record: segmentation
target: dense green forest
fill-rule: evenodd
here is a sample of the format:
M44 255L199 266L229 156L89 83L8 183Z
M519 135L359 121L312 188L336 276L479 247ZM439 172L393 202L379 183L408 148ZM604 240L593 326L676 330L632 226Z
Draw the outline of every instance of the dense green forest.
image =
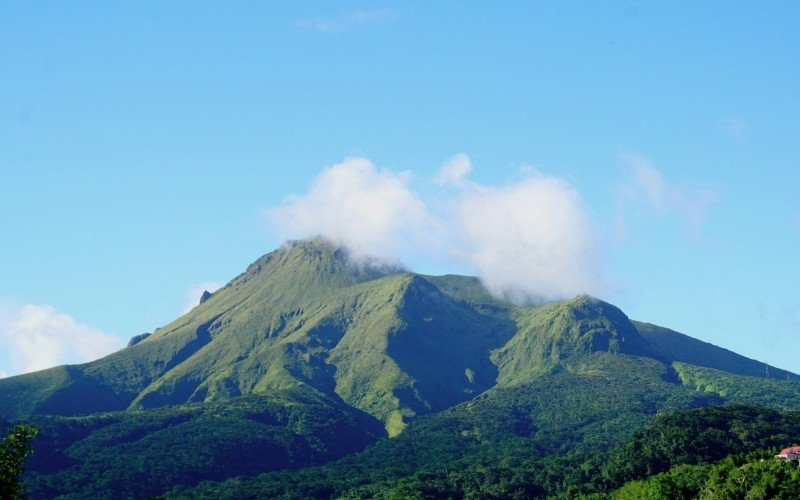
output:
M705 499L797 499L800 491L800 467L797 462L788 462L773 459L774 449L765 451L730 456L714 464L705 463L696 465L679 465L644 480L632 481L610 495L612 499L629 500L645 498L663 500L700 498Z
M372 426L374 434L365 431L359 415L334 409L315 400L280 399L248 396L224 402L183 405L146 411L116 412L77 417L35 417L31 419L42 431L35 443L36 452L28 462L33 473L26 479L34 497L53 497L69 492L69 496L85 498L158 495L174 484L192 484L205 479L222 479L235 475L253 475L272 469L301 467L323 463L362 449L381 435L382 428L376 421Z
M768 450L754 456L771 456L782 446L800 442L800 412L771 410L752 406L736 405L681 411L657 416L647 428L634 434L625 444L605 449L592 445L580 445L568 454L544 453L523 439L501 439L455 453L450 430L444 426L429 426L424 429L409 429L409 435L382 442L362 453L319 467L265 474L253 479L237 478L220 483L206 482L193 489L174 489L172 495L179 498L197 497L244 498L272 497L427 498L520 498L609 494L631 482L669 471L676 465L711 464L731 455ZM426 450L421 458L419 450Z

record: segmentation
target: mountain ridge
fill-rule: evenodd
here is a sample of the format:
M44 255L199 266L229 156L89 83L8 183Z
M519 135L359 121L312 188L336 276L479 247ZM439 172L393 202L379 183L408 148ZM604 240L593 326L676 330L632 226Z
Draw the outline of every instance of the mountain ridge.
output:
M38 422L45 430L40 444L54 463L39 462L32 472L39 495L105 496L102 487L119 495L160 494L170 487L258 472L250 462L220 455L221 441L249 446L248 433L257 434L260 445L282 459L255 459L262 471L317 465L372 446L391 452L380 460L425 464L486 450L511 439L518 454L566 453L582 446L612 447L659 413L729 402L748 402L781 409L800 407L800 377L771 367L769 381L757 376L764 364L662 327L630 320L617 306L586 295L540 305L519 306L491 296L477 278L457 275L427 276L368 260L353 260L342 247L318 239L288 243L254 261L247 269L190 311L120 351L83 365L67 365L0 380L0 420ZM155 455L173 453L183 433L192 433L179 457L171 456L163 481L144 476ZM343 432L355 444L344 446L334 436ZM114 481L96 480L101 470ZM195 456L204 456L201 468Z
M342 248L320 239L290 242L252 262L245 271L186 314L125 349L84 365L63 366L0 381L0 388L13 387L22 400L14 404L0 394L0 416L11 418L38 412L76 414L224 399L245 394L302 390L342 397L348 404L375 414L388 425L401 429L405 418L447 407L498 384L524 383L532 378L567 366L584 354L600 351L649 357L669 363L678 361L754 377L763 364L662 327L631 321L617 307L586 295L538 306L518 307L490 296L475 278L452 275L429 277L369 262L356 264ZM435 353L429 362L454 361L443 373L413 359ZM775 378L797 379L796 375L772 367ZM98 394L91 400L75 401L76 394ZM365 370L376 380L359 381ZM70 411L58 401L70 400Z

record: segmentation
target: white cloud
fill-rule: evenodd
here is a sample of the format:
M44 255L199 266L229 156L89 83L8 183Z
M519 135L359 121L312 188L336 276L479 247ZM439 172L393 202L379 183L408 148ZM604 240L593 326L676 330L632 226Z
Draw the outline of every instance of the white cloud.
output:
M398 257L404 250L424 245L423 241L434 224L425 204L409 187L410 174L406 172L398 173L378 168L369 160L362 158L349 158L342 162L325 169L313 180L307 195L289 197L281 207L269 211L267 215L277 227L280 236L285 239L297 239L321 235L346 246L358 257L374 256L383 257Z
M527 169L523 180L500 187L487 187L472 183L466 185L455 205L459 230L456 236L458 245L476 269L483 282L492 293L520 302L556 299L584 293L603 294L604 288L592 228L579 194L575 188L562 179L539 172L534 169Z
M739 116L733 115L734 116L729 116L721 120L721 131L728 137L739 140L745 138L748 130L748 125L746 121Z
M304 29L310 29L325 33L336 33L357 27L391 20L396 17L396 12L389 9L381 9L377 10L357 10L354 12L334 18L322 18L318 17L300 20L295 23L296 27Z
M66 363L81 363L99 358L123 347L124 343L119 338L78 322L68 315L58 312L52 306L28 304L14 311L5 306L5 317L0 326L0 341L10 362L10 373L15 374L35 371Z
M682 216L691 230L698 231L707 217L708 211L713 204L719 199L719 194L715 190L693 188L689 186L675 184L667 181L651 160L643 156L628 152L620 154L620 159L630 168L631 178L623 190L624 200L641 203L647 206L657 215L661 216L676 212Z
M464 185L466 176L470 174L472 170L471 162L468 156L464 154L458 154L445 161L434 179L434 183L438 185L450 185L459 187Z
M207 291L211 293L215 292L222 286L220 283L213 281L206 281L190 285L185 295L184 303L181 314L186 314L199 304L203 292Z
M368 159L352 158L323 170L313 181L307 194L288 198L284 205L267 213L282 237L296 239L321 235L346 246L358 256L373 256L392 259L414 252L438 257L441 246L449 247L450 259L471 263L492 293L520 301L562 298L581 293L600 293L604 289L591 226L578 193L568 182L528 168L520 181L500 187L487 187L468 180L472 167L467 155L458 155L446 160L433 183L457 189L438 190L431 206L442 207L434 212L411 187L408 173L376 168Z

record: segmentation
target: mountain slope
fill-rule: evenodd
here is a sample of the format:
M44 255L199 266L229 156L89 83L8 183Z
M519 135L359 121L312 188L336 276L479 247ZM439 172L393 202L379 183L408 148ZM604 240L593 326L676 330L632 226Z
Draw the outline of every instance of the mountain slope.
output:
M513 385L527 382L536 376L563 369L580 369L578 365L583 358L597 352L605 352L635 356L657 357L647 341L643 338L624 314L616 307L588 296L580 296L571 300L549 304L539 308L520 308L516 311L517 333L507 344L493 353L492 359L499 369L498 383L502 385Z
M388 434L399 447L385 461L402 469L484 453L509 451L498 443L513 442L514 452L534 456L563 453L591 446L604 449L620 442L658 413L739 400L780 408L800 408L800 386L794 374L771 369L771 380L756 377L760 363L660 327L631 321L617 307L587 295L539 306L519 307L492 297L476 278L463 276L424 276L369 261L353 261L346 251L322 240L292 242L262 257L188 313L120 351L88 364L60 367L0 380L0 419L34 419L47 429L41 444L56 465L39 462L32 472L37 494L44 496L80 491L95 497L134 489L145 468L125 470L125 462L149 463L160 443L172 443L177 432L192 433L185 454L165 465L164 476L195 481L319 463L355 451ZM251 432L277 459L254 466L227 462L223 452L209 451L209 443L236 442L244 444ZM333 440L315 452L293 456L291 451L308 449L307 444L330 433L338 428L353 446ZM235 409L254 401L269 406L266 429L256 426L246 411ZM275 419L276 407L293 408L301 420ZM114 481L91 489L102 466ZM205 467L195 468L194 455L205 457ZM215 428L213 414L230 432ZM124 458L109 465L108 453ZM168 484L155 481L150 492ZM409 442L418 450L408 454Z
M643 322L632 321L639 332L650 344L654 350L668 362L680 362L719 370L738 375L764 378L768 373L771 378L778 379L800 380L798 376L787 371L745 357L730 351L693 338L666 328Z
M248 394L323 394L363 410L384 422L391 433L398 433L413 416L438 411L471 398L494 385L521 384L558 369L580 370L580 358L593 352L609 352L725 369L737 374L753 375L759 363L656 326L630 322L620 310L606 303L586 296L537 308L517 307L490 297L475 278L454 276L426 277L370 263L354 263L345 251L321 240L293 242L253 262L246 271L185 315L132 346L86 365L60 367L0 381L0 417L14 419L29 414L76 415L206 401L217 401ZM774 369L775 377L786 374Z
M499 316L482 312L466 302L442 292L427 279L397 270L352 263L343 251L319 240L292 243L256 261L242 274L184 316L128 348L86 365L63 367L0 381L0 408L0 415L10 418L39 413L70 415L206 401L218 401L247 394L321 393L360 408L383 421L392 434L401 431L407 419L418 414L441 410L480 393L495 383L496 369L489 359L490 350L499 347L515 333L514 323Z
M630 321L617 307L586 296L538 307L516 307L491 297L475 278L455 276L426 277L371 263L355 263L344 250L320 239L290 243L252 263L246 271L183 316L126 349L85 365L67 366L0 380L0 418L15 419L31 414L76 415L197 402L219 401L248 394L320 394L364 411L382 421L391 434L396 434L416 415L439 411L471 398L496 384L504 386L527 383L537 377L560 370L584 370L581 359L594 352L647 357L669 364L676 361L747 375L756 375L762 364L660 327ZM794 377L773 368L774 377Z

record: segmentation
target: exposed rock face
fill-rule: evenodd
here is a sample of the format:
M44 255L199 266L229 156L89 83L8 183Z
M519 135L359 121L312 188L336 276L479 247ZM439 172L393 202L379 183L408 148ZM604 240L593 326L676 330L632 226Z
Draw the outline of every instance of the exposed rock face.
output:
M213 295L212 293L208 291L204 291L200 299L199 304L202 304L212 297Z
M134 346L144 340L150 336L151 336L151 333L142 333L131 338L128 343L127 346L128 347Z

